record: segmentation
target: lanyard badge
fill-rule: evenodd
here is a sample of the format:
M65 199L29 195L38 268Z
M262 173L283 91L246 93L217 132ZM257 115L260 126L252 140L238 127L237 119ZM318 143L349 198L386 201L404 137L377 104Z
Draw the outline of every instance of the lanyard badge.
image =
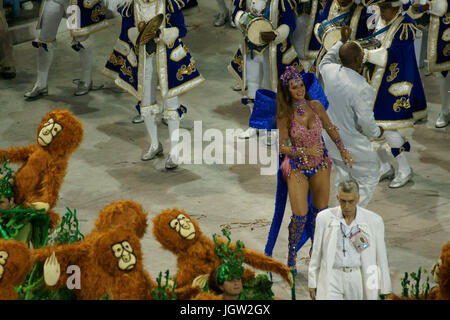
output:
M351 234L350 238L355 248L359 253L369 247L368 235L363 231L359 228L358 227L358 231L353 234Z

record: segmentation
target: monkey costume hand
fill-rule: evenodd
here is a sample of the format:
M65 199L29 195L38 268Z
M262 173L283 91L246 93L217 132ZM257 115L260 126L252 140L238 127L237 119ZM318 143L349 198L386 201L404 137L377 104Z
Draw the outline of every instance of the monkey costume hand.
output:
M49 209L49 204L44 202L31 202L33 203L29 203L26 205L30 208L37 210L45 209L46 213Z
M46 259L44 266L44 280L47 286L54 286L58 282L60 275L60 266L56 257L55 253L54 251L50 257Z
M195 278L192 283L192 287L197 287L201 289L203 289L205 286L209 278L209 274L203 274L205 275L201 275Z

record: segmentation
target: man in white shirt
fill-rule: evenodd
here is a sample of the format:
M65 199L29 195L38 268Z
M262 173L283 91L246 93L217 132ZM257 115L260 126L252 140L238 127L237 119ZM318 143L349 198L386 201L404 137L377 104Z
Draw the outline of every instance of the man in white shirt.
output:
M320 64L320 72L324 81L325 93L330 103L327 113L333 123L338 127L342 141L351 153L354 159L352 168L345 165L341 158L340 153L328 135L324 135L325 142L333 162L336 175L335 182L336 187L342 181L352 178L356 180L360 187L360 207L366 207L374 192L379 180L379 163L377 155L369 139L382 137L384 130L376 124L372 108L375 97L375 91L358 72L361 67L364 52L356 42L347 42L351 33L351 28L344 26L341 30L341 41L337 42L323 58Z
M308 283L311 298L319 300L377 300L379 292L388 295L392 290L385 244L384 239L384 224L382 218L375 213L358 206L359 196L359 189L356 180L347 180L338 185L338 199L340 206L321 211L317 216L312 255L309 266Z

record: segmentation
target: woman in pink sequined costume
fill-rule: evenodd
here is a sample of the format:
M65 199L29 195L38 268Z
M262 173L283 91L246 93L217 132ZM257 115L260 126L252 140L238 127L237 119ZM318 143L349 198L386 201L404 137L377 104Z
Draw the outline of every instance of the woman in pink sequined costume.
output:
M277 118L277 126L279 130L279 148L280 156L286 155L281 166L283 176L287 183L291 208L293 212L289 226L289 235L288 266L296 269L296 259L297 253L310 236L313 241L315 225L315 218L320 211L328 207L330 184L331 161L328 155L322 136L323 127L339 149L344 162L351 167L353 160L350 154L341 141L337 127L330 121L322 104L316 100L311 100L307 92L301 75L295 67L287 67L278 84L278 90L277 101L278 105ZM308 194L310 190L312 197L312 204L308 209Z

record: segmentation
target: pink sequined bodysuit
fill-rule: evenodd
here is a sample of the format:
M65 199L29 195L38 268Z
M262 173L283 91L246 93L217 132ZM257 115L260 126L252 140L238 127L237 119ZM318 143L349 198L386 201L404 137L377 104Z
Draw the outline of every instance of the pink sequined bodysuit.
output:
M307 156L307 163L304 163L302 157L296 157L286 156L281 167L285 180L290 175L292 171L301 173L308 178L315 174L318 169L325 169L331 166L331 160L328 155L327 149L324 147L322 156ZM295 113L293 114L289 134L292 145L297 148L309 148L322 143L324 144L322 137L322 124L320 118L311 105L308 103L309 107L314 111L315 117L313 128L308 130L304 126L299 124L295 119Z

